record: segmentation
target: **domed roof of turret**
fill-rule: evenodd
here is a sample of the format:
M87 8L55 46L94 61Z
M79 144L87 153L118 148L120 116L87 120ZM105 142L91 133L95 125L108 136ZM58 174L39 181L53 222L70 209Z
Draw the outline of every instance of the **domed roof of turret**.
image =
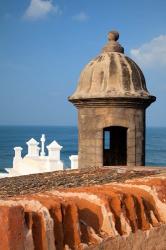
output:
M150 95L146 87L146 84L144 76L141 70L137 64L131 59L124 54L124 49L117 41L119 37L119 32L113 31L108 34L108 42L102 50L101 54L87 64L81 73L77 88L73 95L69 97L70 101L74 100L83 99L95 98L134 97L148 98Z

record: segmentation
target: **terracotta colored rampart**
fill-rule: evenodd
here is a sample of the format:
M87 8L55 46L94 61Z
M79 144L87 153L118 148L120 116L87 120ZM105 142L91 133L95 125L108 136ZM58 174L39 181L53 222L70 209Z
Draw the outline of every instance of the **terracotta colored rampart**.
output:
M126 181L124 184L115 183L85 187L69 188L21 196L17 196L10 198L0 200L0 250L34 250L92 249L96 250L101 249L125 249L166 250L166 177L162 176L160 177L152 177Z

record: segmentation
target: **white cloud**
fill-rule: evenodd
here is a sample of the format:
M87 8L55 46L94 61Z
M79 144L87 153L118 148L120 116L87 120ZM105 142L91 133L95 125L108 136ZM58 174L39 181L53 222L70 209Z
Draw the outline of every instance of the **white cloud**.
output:
M88 20L89 18L89 17L85 12L81 12L78 14L73 16L72 19L77 21L84 22Z
M26 11L25 10L24 18L30 20L35 20L40 19L45 17L49 14L52 13L56 14L60 13L59 7L56 5L54 5L52 0L31 0L31 1Z
M131 50L130 53L133 59L144 67L151 68L166 66L166 35L161 35L153 39L148 43L143 44L143 45L138 48L134 49Z

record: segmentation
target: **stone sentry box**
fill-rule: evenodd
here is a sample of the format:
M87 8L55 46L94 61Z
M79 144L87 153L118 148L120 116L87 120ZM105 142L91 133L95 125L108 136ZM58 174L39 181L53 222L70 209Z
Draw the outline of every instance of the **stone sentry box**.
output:
M157 99L155 97L150 95L146 87L145 79L142 72L136 63L131 59L124 55L124 49L117 41L119 37L118 32L113 31L108 34L108 42L103 49L101 54L89 62L81 73L79 82L76 90L73 95L69 97L69 101L73 103L77 107L78 111L79 148L79 168L95 166L111 166L115 165L141 166L145 165L145 112L147 107Z

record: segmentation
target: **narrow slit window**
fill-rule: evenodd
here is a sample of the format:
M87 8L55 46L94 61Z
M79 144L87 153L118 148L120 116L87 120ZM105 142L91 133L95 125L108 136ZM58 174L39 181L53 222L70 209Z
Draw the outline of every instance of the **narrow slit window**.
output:
M104 149L110 149L110 131L104 131Z

